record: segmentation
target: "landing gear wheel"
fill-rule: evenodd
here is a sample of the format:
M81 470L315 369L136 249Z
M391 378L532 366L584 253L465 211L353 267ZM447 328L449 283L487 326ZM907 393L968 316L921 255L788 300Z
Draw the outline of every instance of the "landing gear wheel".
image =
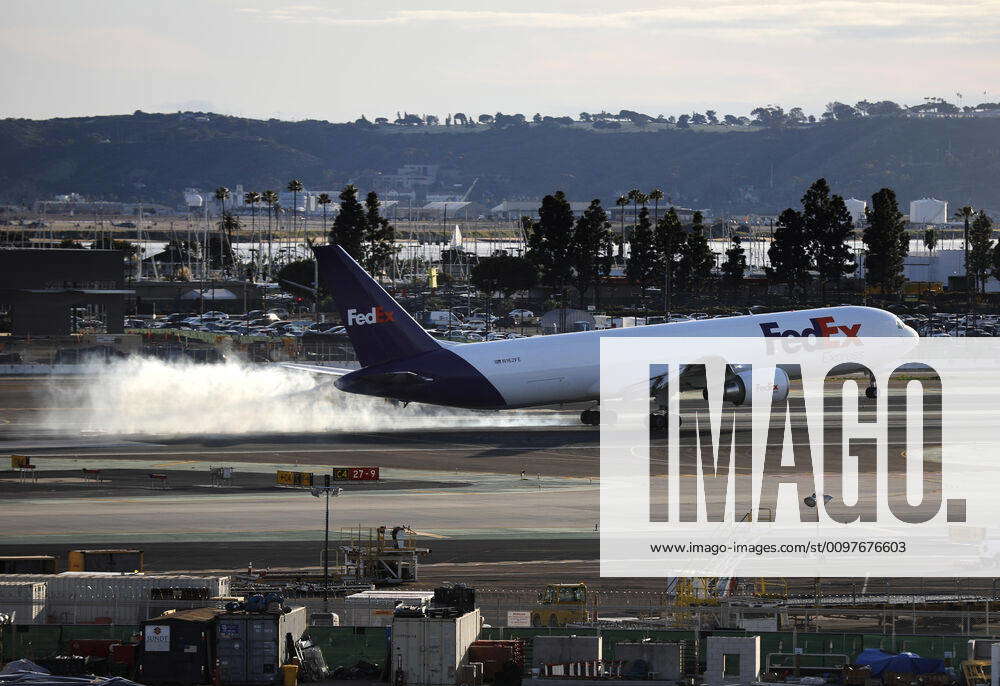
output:
M581 413L580 419L583 424L593 426L598 426L600 423L600 410L586 410Z
M667 429L668 423L668 418L666 414L659 412L650 413L649 420L649 426L652 430L659 431L663 431Z
M871 399L877 399L877 387L872 385L867 387L865 392L866 398Z

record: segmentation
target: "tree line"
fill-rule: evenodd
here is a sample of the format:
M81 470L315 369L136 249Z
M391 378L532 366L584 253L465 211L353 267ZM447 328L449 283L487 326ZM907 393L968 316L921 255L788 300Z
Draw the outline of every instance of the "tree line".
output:
M662 114L655 116L623 108L616 113L602 110L596 113L580 112L577 119L567 116L550 116L537 113L530 117L523 114L484 113L474 117L461 112L446 115L443 120L435 114L420 115L406 112L397 112L396 118L377 117L372 121L363 115L353 122L358 126L369 127L390 125L403 126L459 126L463 127L490 126L502 128L535 124L570 125L576 123L588 123L597 128L616 128L626 121L640 127L655 123L667 123L682 128L701 125L782 127L868 117L920 116L929 114L950 116L1000 109L1000 103L989 102L960 106L939 97L925 97L922 103L914 105L901 105L891 100L861 100L852 105L838 101L830 101L819 115L806 114L802 107L792 107L787 110L778 105L770 104L753 107L749 117L730 114L721 115L713 109L687 114L665 116Z
M616 204L622 207L631 203L636 207L636 221L626 227L623 211L617 233L600 199L594 199L579 216L575 216L564 192L558 191L543 198L536 218L522 217L522 226L527 242L524 256L513 256L503 252L480 260L471 273L472 284L485 293L502 292L508 295L540 284L554 297L565 303L570 287L575 290L581 307L590 295L595 306L600 303L602 281L611 275L615 265L621 267L628 282L639 288L644 300L654 290L664 292L664 306L669 309L674 291L690 292L702 288L712 277L717 257L710 248L702 214L695 211L690 226L684 226L675 208L671 206L661 216L659 202L664 196L662 190L654 189L648 193L633 189L617 198ZM724 285L735 288L743 280L747 267L746 253L736 237L721 269Z
M824 289L831 282L836 282L856 269L855 257L847 242L856 227L842 197L831 193L826 180L822 178L815 181L801 198L801 209L787 208L778 216L768 254L770 265L764 269L771 281L785 284L792 295L800 295L813 280L819 280ZM884 295L899 295L905 284L905 260L909 253L911 236L894 191L890 188L883 188L872 195L866 210L861 238L864 257L864 277L866 286L877 290ZM1000 242L993 243L993 221L985 211L966 206L959 209L954 217L963 220L965 253L964 261L968 282L965 287L968 292L983 293L989 276L1000 279ZM928 227L921 238L924 245L932 253L938 244L937 231Z

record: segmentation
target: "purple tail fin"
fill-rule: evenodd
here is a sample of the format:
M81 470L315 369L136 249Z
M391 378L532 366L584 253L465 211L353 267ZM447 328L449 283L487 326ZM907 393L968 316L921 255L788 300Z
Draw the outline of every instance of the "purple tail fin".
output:
M441 347L339 244L314 247L321 281L333 298L361 365L366 367L413 356L435 350Z

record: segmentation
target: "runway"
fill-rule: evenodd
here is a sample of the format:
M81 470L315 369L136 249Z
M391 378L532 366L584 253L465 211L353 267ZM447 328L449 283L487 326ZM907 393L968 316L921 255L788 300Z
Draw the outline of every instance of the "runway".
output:
M248 562L276 567L313 566L323 534L323 504L305 491L276 488L272 478L277 469L321 472L328 466L379 466L383 481L377 486L350 484L333 503L332 528L408 524L432 552L429 568L454 576L462 569L481 578L545 579L597 578L600 461L599 430L576 423L581 407L541 408L519 426L488 426L488 416L440 418L422 427L375 431L200 433L192 435L109 435L80 417L86 408L52 403L51 383L15 378L0 379L0 450L28 455L36 466L37 482L23 483L12 472L0 476L0 516L6 525L0 535L0 554L26 554L86 547L138 547L146 549L150 570L238 569ZM235 470L233 488L210 488L208 466L230 466ZM167 473L169 488L159 491L147 479L149 473ZM102 470L106 483L86 483L81 470ZM749 426L741 421L734 436L737 443L749 442ZM666 459L653 456L652 473L664 470ZM901 427L890 428L890 441L901 441ZM87 385L86 377L64 383ZM216 421L226 423L225 412Z

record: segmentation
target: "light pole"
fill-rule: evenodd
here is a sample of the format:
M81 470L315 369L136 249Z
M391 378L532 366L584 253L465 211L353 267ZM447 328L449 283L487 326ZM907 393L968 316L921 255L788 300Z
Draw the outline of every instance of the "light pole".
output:
M329 612L329 534L330 512L330 498L339 496L343 491L342 487L331 487L331 476L328 474L324 476L324 485L321 487L312 487L311 494L315 497L319 498L324 492L326 497L325 516L324 553L323 555L324 569L323 608L324 613Z

